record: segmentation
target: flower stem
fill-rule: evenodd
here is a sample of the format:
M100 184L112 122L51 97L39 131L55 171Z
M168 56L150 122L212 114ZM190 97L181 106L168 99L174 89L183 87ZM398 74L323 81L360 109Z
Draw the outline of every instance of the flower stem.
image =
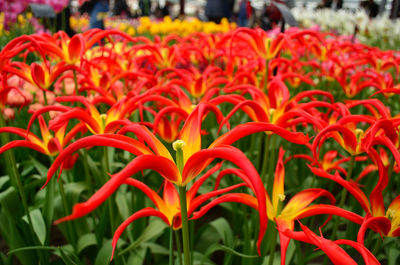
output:
M264 185L266 184L267 180L267 172L269 155L270 143L271 135L267 135L264 144L264 155L262 165L260 165L261 167L261 171L260 176L263 181Z
M175 235L176 243L178 254L179 265L183 265L182 256L182 249L180 237L178 230L175 230Z
M269 160L268 172L267 179L267 190L271 192L272 192L272 188L274 180L274 168L275 163L276 151L275 149L277 137L274 137L274 135L271 135L270 138L272 138L269 145L270 145Z
M78 95L79 95L78 84L76 70L73 70L73 74L75 89L75 94Z
M184 259L184 265L190 265L191 261L190 256L190 248L189 231L188 218L187 207L187 203L186 186L177 185L178 187L181 209L182 236L183 245ZM184 165L183 147L185 144L185 142L181 140L178 140L173 143L173 148L176 152L176 164L181 176L183 171Z
M173 259L174 255L173 248L173 229L174 228L170 227L169 240L169 265L173 265Z
M349 181L351 179L352 175L353 167L354 169L355 157L351 155L349 167L346 177L346 181ZM342 208L344 205L347 195L347 189L343 189L341 196L341 199L339 203L339 207Z
M108 211L110 223L111 234L113 234L114 230L115 230L114 219L113 203L114 199L114 195L111 195L108 200ZM110 165L109 160L108 149L105 145L103 148L103 154L105 174L105 183L108 181L107 174L110 174ZM116 258L115 260L115 264L120 264L120 262L117 254L115 254Z
M274 229L272 235L271 239L272 239L270 243L271 243L270 248L270 253L268 263L268 265L272 265L274 260L274 256L276 251L275 252L276 244L276 235L277 229Z
M69 209L64 188L64 184L62 179L61 177L58 181L60 191L62 202L64 209L64 213L66 217L69 214L68 209ZM71 221L70 222L66 222L67 228L67 233L69 236L69 238L73 247L75 251L77 251L76 244L76 238L74 232L74 230L72 226Z
M264 92L266 92L268 88L268 84L269 70L269 60L266 60L265 63L265 73L264 88Z
M182 230L183 250L184 254L184 264L186 265L190 265L190 254L189 237L187 208L186 197L187 199L186 192L186 187L184 186L179 186L179 194L181 206L181 210Z

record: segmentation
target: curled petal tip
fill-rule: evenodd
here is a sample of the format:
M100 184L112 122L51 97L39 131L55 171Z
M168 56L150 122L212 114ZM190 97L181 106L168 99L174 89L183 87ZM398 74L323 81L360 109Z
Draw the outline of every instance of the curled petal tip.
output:
M72 219L71 218L70 216L65 216L67 217L64 217L54 221L53 224L56 225L60 224L61 223Z

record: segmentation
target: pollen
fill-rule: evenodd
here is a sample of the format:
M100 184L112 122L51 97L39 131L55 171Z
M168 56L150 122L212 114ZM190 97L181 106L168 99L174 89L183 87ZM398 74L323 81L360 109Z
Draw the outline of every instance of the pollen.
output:
M50 134L49 133L46 137L46 140L49 141L54 137Z
M387 212L387 216L389 219L393 219L393 218L396 214L397 211L392 209L388 209Z
M183 148L186 144L185 141L181 140L175 140L177 141L173 142L173 149L176 151Z
M357 141L358 140L360 140L360 137L364 134L364 130L357 128L355 131Z
M107 118L107 114L101 114L100 117L104 122Z
M270 108L269 111L269 115L272 116L273 116L276 110L275 108Z
M285 200L286 196L283 194L278 194L279 201L283 202Z

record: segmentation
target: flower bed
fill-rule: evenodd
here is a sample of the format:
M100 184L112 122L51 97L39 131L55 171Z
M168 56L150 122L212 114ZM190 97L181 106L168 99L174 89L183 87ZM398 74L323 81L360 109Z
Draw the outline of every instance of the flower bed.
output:
M134 37L117 30L92 30L69 38L63 33L22 36L14 39L0 51L1 90L0 95L1 124L0 231L9 255L1 254L0 258L7 265L18 259L21 264L107 264L111 258L115 264L254 264L308 264L313 263L356 264L362 258L366 264L397 263L400 226L398 183L399 161L399 53L350 42L334 35L294 29L271 39L264 31L240 28L219 34L194 33L184 37L173 34L152 41L142 36Z
M318 28L322 31L327 32L334 32L334 33L351 37L354 35L356 39L365 44L379 47L382 49L398 49L400 42L400 21L397 19L392 21L388 16L384 15L372 19L362 10L351 11L345 10L336 10L326 9L312 10L301 8L297 8L293 10L294 15L303 28Z

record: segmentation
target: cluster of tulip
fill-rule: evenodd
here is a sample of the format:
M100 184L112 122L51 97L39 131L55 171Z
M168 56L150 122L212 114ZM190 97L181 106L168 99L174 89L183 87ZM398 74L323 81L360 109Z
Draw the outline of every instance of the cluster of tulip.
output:
M2 219L13 211L5 198L14 190L25 211L19 215L29 229L30 251L45 265L49 249L70 265L95 258L86 251L90 246L100 248L94 264L105 264L112 252L116 264L142 264L145 259L160 263L159 256L169 255L169 264L222 264L215 251L224 250L224 264L231 264L237 257L244 264L260 264L264 259L273 264L276 251L283 265L297 253L298 264L304 264L325 254L334 264L357 264L354 255L370 265L398 257L392 251L398 242L385 239L400 236L400 198L396 180L400 162L398 86L400 54L342 40L333 35L292 29L273 38L260 29L239 28L225 33L214 34L194 33L187 36L170 35L152 40L142 37L134 37L117 30L92 30L69 38L65 33L22 36L14 39L0 53L0 109L5 115L1 116L0 133L3 142L0 151L6 176L0 179L0 189L10 188L0 194L0 231L11 249L24 264L29 264L18 249L18 232L11 227L21 220L10 223ZM221 212L211 211L218 206L236 229L234 235L225 217L222 227L211 221L217 231L204 228L210 235L201 234L202 217L208 213L209 218L221 218ZM53 225L59 226L70 247L54 248L50 236ZM164 231L143 222L149 215L161 219L170 229L163 235L167 240L155 241ZM17 168L13 149L24 146L43 154L33 157L19 152ZM22 129L20 118L13 119L14 114L30 120ZM27 195L28 190L38 190L39 197ZM34 56L35 61L29 65L28 56ZM144 246L145 238L155 240ZM16 114L12 112L15 107L22 109ZM169 242L169 250L160 246ZM321 252L312 253L315 245ZM312 231L320 228L320 236ZM20 138L9 139L10 134Z
M186 36L197 32L210 33L227 32L237 27L235 23L230 23L227 19L223 19L219 25L213 22L205 22L195 18L189 18L184 20L178 19L173 20L167 16L160 20L155 20L148 17L141 17L137 19L124 19L117 17L107 17L105 20L105 29L117 29L126 33L132 36L139 35L160 35L177 34L181 36ZM72 28L77 32L82 32L88 29L89 25L89 17L84 15L85 16L72 16L70 19Z

